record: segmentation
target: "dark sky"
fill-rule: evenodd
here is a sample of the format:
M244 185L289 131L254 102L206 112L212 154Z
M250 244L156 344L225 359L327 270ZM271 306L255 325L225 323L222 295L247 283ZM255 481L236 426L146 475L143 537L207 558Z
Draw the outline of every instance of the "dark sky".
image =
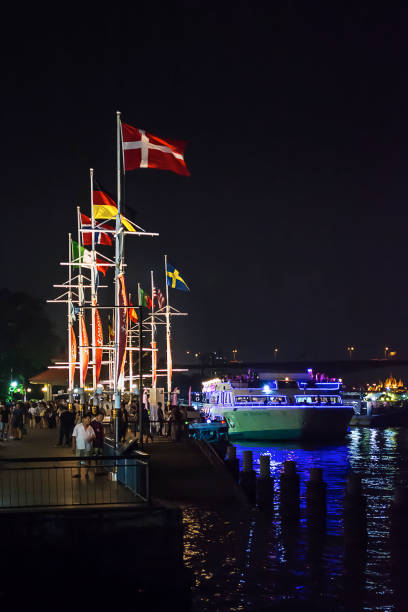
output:
M343 358L346 345L355 344L361 357L381 356L385 343L408 356L407 259L407 115L407 11L396 3L372 2L230 2L142 3L135 10L86 13L84 8L56 8L54 13L10 11L2 23L1 62L2 145L1 150L3 229L2 241L2 286L26 291L43 299L56 295L51 285L66 280L58 262L66 256L68 231L75 230L75 207L78 203L89 214L88 171L92 165L100 182L113 192L115 185L115 110L121 110L124 121L160 136L187 140L186 158L191 178L153 170L130 171L126 178L127 201L139 214L133 219L147 230L160 232L160 238L127 240L127 286L134 291L139 281L146 287L153 268L164 291L163 256L165 252L191 287L191 294L172 291L172 304L191 313L189 318L175 325L176 356L180 359L185 351L238 350L240 359L267 360L277 345L282 358ZM50 312L63 334L65 307L53 306Z

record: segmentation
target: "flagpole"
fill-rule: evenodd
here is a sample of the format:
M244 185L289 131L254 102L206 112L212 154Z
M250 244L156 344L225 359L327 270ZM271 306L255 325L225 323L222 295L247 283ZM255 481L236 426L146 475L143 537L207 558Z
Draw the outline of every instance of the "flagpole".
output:
M170 364L171 356L170 352L171 348L170 343L170 327L169 304L169 295L167 279L167 253L165 256L165 275L166 297L166 337L167 359L167 392L168 396L167 401L167 406L170 407L171 391L171 379Z
M129 395L130 403L132 403L133 377L133 353L130 349L129 354ZM132 329L131 320L129 317L129 348L131 349L132 347ZM129 293L129 306L131 302L131 293Z
M154 329L155 325L154 312L154 280L153 271L151 271L151 288L152 302L151 325L151 337L152 359L152 388L156 388L156 378L155 371L156 369L155 365L157 362L157 352L155 355L154 349L156 348L155 343L155 338Z
M98 403L96 377L96 338L95 327L96 309L92 308L91 322L92 324L92 346L93 364L92 368L93 388L93 407L92 412L95 414ZM92 231L92 257L91 278L91 302L94 307L97 303L96 290L96 265L95 242L95 232ZM93 168L90 168L90 181L91 215L91 219L92 229L95 230L94 205L93 198L93 176L94 172Z
M138 283L138 299L139 309L138 317L139 339L139 357L138 372L139 380L138 384L139 390L139 426L140 444L140 448L143 449L143 386L142 363L142 332L143 312L143 308L141 298L140 283Z
M121 227L120 213L121 211L121 174L120 143L121 114L118 110L116 116L117 155L117 206L118 212L116 217L115 238L115 346L114 369L114 408L113 413L115 432L115 448L119 447L119 423L118 418L121 405L121 395L118 387L119 367L119 345L119 331L120 317L118 316L119 296L119 276L121 272L121 264L120 241L119 234Z
M78 262L79 266L78 277L78 287L79 315L78 319L79 325L79 342L80 346L79 351L80 373L80 414L83 415L84 391L85 383L83 375L83 356L84 358L83 350L82 319L84 315L83 307L83 286L82 269L81 265L82 261L81 243L80 220L80 208L78 205L77 208L78 241Z
M69 285L68 296L68 356L69 360L68 389L68 405L70 412L72 409L72 394L73 390L74 382L72 375L72 361L71 340L71 336L72 316L71 312L72 308L72 267L70 264L69 268L68 281ZM72 236L70 232L69 235L68 243L69 249L69 253L68 260L71 265L72 261Z

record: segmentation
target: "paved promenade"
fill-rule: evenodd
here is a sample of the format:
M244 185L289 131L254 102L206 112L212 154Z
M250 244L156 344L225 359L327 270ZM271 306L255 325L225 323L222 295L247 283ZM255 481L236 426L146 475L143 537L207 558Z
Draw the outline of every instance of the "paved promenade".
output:
M188 439L176 442L168 438L155 438L153 442L144 445L143 450L150 455L150 489L152 501L155 502L181 506L193 505L202 506L214 506L245 505L245 499L240 488L236 484L221 462L211 462L194 441ZM54 446L58 439L58 429L32 429L21 441L13 440L0 443L0 459L31 458L49 458L50 462L45 464L55 472L55 468L59 466L60 477L66 484L61 486L68 503L75 503L75 493L78 488L72 488L71 471L76 469L76 463L70 460L73 456L71 448ZM78 483L82 488L82 493L88 496L84 499L106 500L117 491L117 485L108 480L107 476L95 478L94 472L90 470L89 479L84 481L84 470ZM51 461L55 458L66 457L67 462ZM54 487L54 498L58 497L58 490ZM0 470L8 465L0 462ZM47 487L49 475L47 474Z

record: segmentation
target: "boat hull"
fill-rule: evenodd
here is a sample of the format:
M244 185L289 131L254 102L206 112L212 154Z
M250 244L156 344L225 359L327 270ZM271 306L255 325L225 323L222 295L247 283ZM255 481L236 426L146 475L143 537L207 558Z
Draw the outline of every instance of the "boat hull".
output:
M228 435L231 440L289 440L312 439L318 440L327 439L339 439L344 437L354 412L351 407L344 406L336 408L324 407L272 409L249 410L225 411L223 415L228 423Z

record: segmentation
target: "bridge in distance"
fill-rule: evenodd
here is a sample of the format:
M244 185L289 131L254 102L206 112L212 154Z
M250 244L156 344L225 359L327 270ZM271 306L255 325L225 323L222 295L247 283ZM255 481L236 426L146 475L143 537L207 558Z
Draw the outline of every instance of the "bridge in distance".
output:
M308 368L312 368L314 373L323 373L330 377L340 377L347 374L376 369L390 369L403 366L408 366L408 359L384 359L356 360L344 360L332 361L328 360L286 361L254 362L250 361L236 362L233 361L225 362L181 364L174 365L174 368L187 369L191 372L195 372L199 373L203 376L220 375L231 373L235 371L238 373L246 373L249 369L258 372L306 372Z

